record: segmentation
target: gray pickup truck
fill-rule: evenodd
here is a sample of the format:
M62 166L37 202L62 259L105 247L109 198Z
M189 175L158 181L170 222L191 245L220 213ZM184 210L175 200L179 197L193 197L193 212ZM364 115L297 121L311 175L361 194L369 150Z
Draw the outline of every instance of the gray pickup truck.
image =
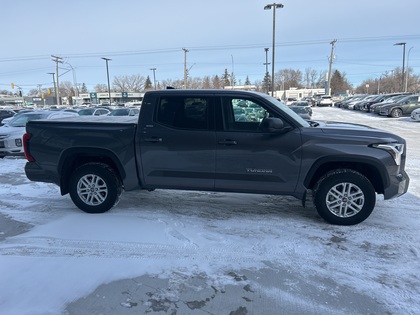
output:
M265 194L290 195L302 200L304 207L307 193L311 191L314 204L320 216L329 223L340 225L352 225L364 221L373 211L376 201L376 193L384 195L384 199L396 198L408 191L409 179L405 171L406 151L406 141L397 135L365 126L343 123L309 122L302 119L285 105L270 96L261 93L229 90L162 90L145 93L139 117L73 117L64 119L31 121L27 124L24 145L26 160L25 171L28 178L33 181L56 183L60 187L62 196L69 193L74 204L87 213L103 213L118 203L122 191L164 189L194 190Z

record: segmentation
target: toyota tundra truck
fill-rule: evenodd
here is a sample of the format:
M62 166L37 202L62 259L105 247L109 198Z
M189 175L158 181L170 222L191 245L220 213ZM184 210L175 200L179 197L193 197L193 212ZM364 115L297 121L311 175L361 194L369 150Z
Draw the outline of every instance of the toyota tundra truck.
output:
M358 224L368 218L375 206L377 194L382 194L385 200L407 193L409 178L405 171L406 155L406 143L403 138L388 132L361 125L336 122L306 121L273 97L257 92L229 90L176 90L146 91L139 116L129 117L74 117L52 120L28 121L23 141L26 159L25 172L30 181L53 183L59 186L62 195L69 194L74 204L83 211L90 213L104 213L117 204L123 191L166 189L191 190L259 194L289 195L300 199L304 207L309 191L318 213L326 222L338 225Z

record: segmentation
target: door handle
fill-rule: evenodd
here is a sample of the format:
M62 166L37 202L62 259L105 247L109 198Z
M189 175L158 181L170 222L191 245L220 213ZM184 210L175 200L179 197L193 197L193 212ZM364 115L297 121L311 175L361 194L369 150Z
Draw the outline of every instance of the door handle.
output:
M145 141L148 142L152 142L156 143L158 142L162 142L162 138L154 137L150 138L146 138Z
M218 144L225 145L237 145L237 141L233 140L225 139L227 140L222 140L218 142Z

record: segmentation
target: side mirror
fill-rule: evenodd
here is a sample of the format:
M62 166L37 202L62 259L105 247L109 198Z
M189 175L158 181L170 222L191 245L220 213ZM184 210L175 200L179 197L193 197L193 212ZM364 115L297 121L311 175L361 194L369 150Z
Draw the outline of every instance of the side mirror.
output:
M264 132L275 133L281 133L285 132L289 130L289 128L285 128L285 126L283 120L279 118L267 118L263 119L260 125L260 130Z

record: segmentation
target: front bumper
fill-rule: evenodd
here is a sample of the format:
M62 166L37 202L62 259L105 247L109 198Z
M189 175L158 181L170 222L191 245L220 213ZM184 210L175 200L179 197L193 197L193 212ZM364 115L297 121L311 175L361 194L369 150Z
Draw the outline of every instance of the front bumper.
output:
M6 156L8 155L13 156L15 155L20 156L24 154L22 145L22 141L20 138L18 139L5 138L0 135L0 156ZM21 144L18 147L17 144Z
M390 199L398 197L404 194L408 191L409 183L409 178L408 174L404 171L401 171L395 175L390 176L390 184L384 191L384 199Z
M416 121L420 121L420 113L412 113L411 115L411 119L415 120Z

